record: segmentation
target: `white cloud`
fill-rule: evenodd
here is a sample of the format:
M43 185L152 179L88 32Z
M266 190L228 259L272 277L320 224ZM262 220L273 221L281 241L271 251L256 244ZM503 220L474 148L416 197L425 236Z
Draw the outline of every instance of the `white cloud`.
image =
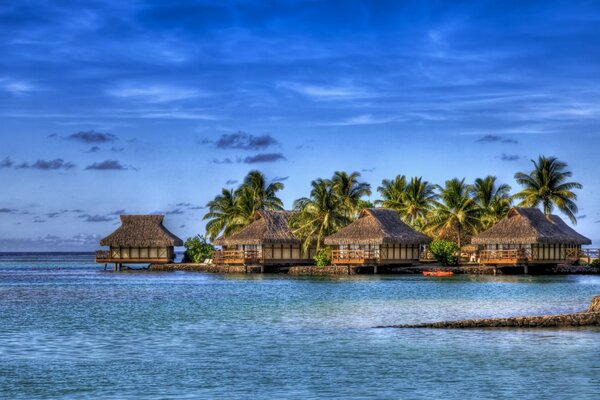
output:
M336 126L342 126L365 125L369 125L382 124L401 120L397 117L375 117L371 114L364 114L345 119L341 121L325 123L321 125Z
M24 81L20 81L7 78L0 78L0 88L6 91L15 95L19 95L26 94L32 91L36 90L36 87L30 83Z
M348 99L368 98L373 95L366 90L349 85L335 86L324 86L287 82L279 84L279 86L293 91L300 94L310 97L316 100L325 100Z
M106 92L111 96L123 99L129 99L149 103L164 103L194 98L203 95L203 93L195 89L185 88L169 85L142 85L140 86L122 86L110 89Z

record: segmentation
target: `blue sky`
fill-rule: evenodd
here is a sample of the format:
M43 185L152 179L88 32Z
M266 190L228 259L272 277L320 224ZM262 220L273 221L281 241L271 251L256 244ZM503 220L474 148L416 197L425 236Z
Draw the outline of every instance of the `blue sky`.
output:
M554 155L569 163L575 179L582 182L578 231L600 240L598 156L600 145L600 4L593 1L552 2L490 1L359 2L281 1L80 2L78 1L5 1L0 4L0 201L0 250L93 250L99 237L115 229L118 213L167 212L167 226L183 238L203 231L202 208L223 186L234 187L250 169L259 169L287 185L281 196L289 208L295 198L307 195L311 179L330 176L335 170L359 171L373 187L397 174L419 175L437 184L456 176L469 180L492 173L517 190L513 173L530 169L530 159L542 154Z

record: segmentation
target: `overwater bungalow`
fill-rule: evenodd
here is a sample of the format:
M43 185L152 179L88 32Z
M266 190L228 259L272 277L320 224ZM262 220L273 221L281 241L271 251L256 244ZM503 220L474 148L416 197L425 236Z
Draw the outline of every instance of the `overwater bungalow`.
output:
M332 253L332 264L337 265L392 265L411 264L419 261L422 247L432 241L429 237L415 230L403 222L395 210L380 208L368 208L362 210L357 220L347 226L336 233L325 238L324 244L335 247Z
M163 225L164 215L120 215L121 226L111 234L100 241L100 245L109 247L108 251L102 250L96 252L96 262L105 264L112 263L119 266L124 263L132 264L137 263L168 263L173 261L175 257L174 246L183 246L183 241L166 229Z
M479 245L479 261L483 264L499 265L544 264L554 264L572 262L578 260L581 253L581 246L591 244L591 240L578 233L570 227L559 217L555 215L546 216L543 212L536 208L528 208L516 207L511 209L506 217L486 231L472 238L472 244Z
M268 265L280 265L309 264L313 262L314 248L306 253L302 251L302 240L293 235L288 224L292 211L277 211L261 210L256 213L254 221L238 232L229 236L221 237L215 240L214 244L222 247L222 250L215 252L213 260L214 264L239 265L249 265L253 264Z

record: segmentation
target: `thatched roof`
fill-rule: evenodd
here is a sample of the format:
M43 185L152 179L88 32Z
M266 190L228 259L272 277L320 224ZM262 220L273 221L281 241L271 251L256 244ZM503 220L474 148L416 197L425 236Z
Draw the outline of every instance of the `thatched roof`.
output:
M167 230L163 225L164 215L121 215L120 217L122 224L118 229L111 234L100 241L100 245L104 246L125 247L158 247L183 246L183 241L179 238Z
M472 243L477 245L498 244L532 244L536 243L545 244L557 244L561 243L582 245L583 244L591 244L591 240L579 234L571 228L559 217L555 215L547 216L540 210L536 208L528 208L516 207L511 209L505 218L486 231L472 238Z
M261 210L256 213L254 221L250 224L238 232L227 237L221 237L212 242L217 245L260 245L268 243L283 244L300 244L301 240L295 237L291 231L288 224L290 218L294 213L290 211L279 211Z
M325 238L324 244L329 245L370 245L393 244L425 244L431 241L429 237L415 230L403 222L398 214L395 210L380 208L367 208L362 210L357 220L347 226L336 233Z

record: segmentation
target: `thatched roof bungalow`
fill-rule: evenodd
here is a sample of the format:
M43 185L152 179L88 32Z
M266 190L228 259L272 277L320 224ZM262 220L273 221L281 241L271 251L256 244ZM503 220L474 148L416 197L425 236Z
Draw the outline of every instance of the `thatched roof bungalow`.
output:
M472 244L478 245L481 249L479 253L481 262L488 264L514 264L527 263L536 264L564 262L578 259L582 245L591 244L591 240L578 233L570 227L559 217L555 215L546 216L543 212L536 208L515 207L511 209L506 217L486 231L472 238Z
M256 214L253 222L238 232L226 237L221 237L215 240L214 244L222 247L222 251L215 255L214 263L235 264L255 264L286 265L311 263L314 250L307 253L302 251L302 240L294 235L289 227L289 221L294 212L285 211L259 210Z
M408 264L418 261L421 251L421 246L429 243L431 239L427 236L415 230L403 222L395 210L380 208L368 208L362 210L357 220L347 226L336 233L325 238L324 244L335 247L332 253L332 263L337 264L357 264L361 265L374 264L390 265L395 264Z
M100 246L109 246L109 251L99 251L96 255L97 262L104 263L164 263L171 262L175 259L174 247L183 245L183 241L168 230L163 225L164 215L120 215L122 225L112 233L100 241Z

